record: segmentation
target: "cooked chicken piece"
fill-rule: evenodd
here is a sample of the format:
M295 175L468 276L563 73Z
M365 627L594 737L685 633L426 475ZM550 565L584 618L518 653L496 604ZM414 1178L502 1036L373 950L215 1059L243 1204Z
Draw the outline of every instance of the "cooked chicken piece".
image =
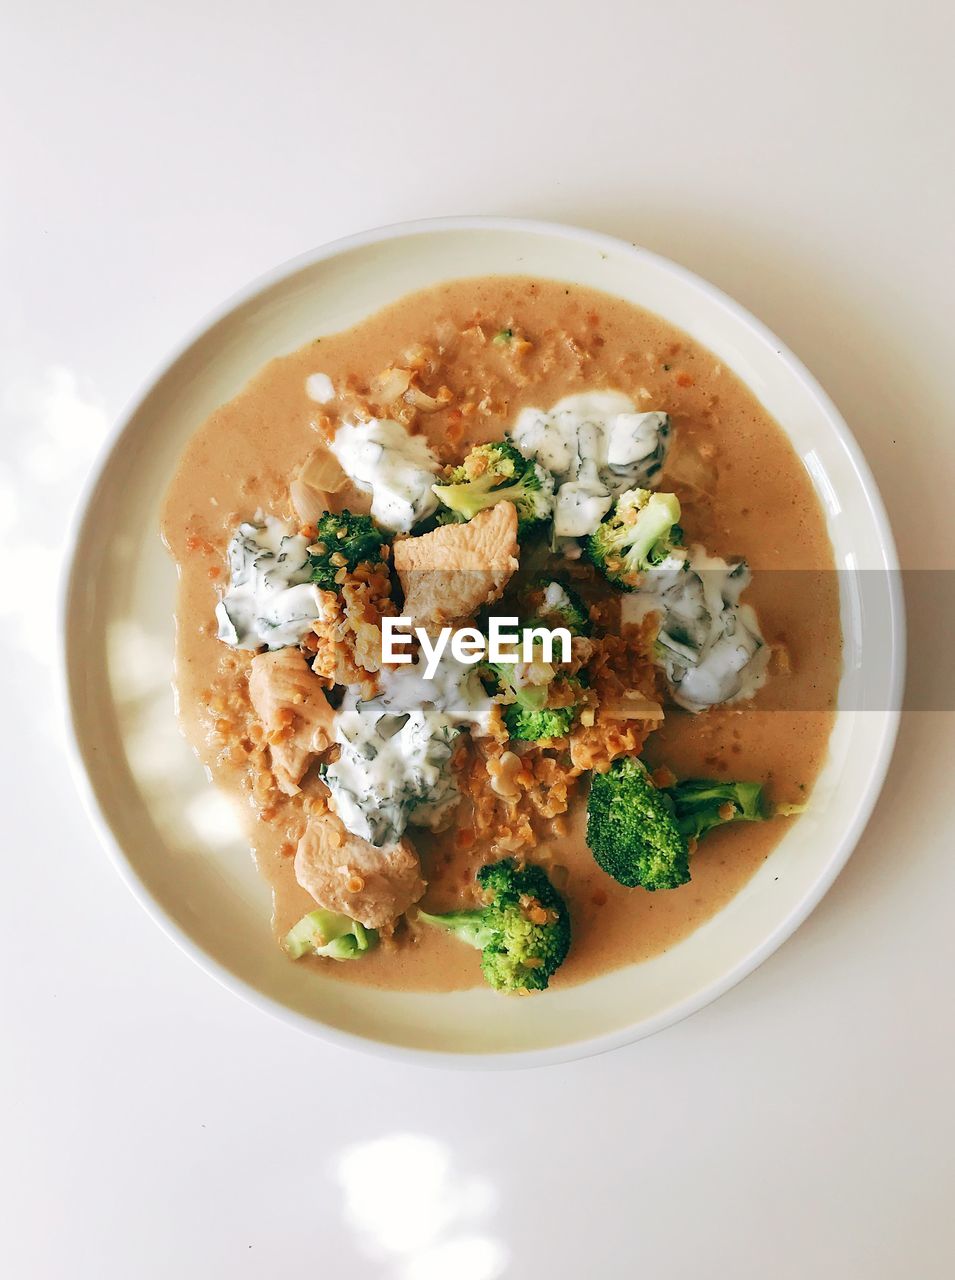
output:
M419 859L410 842L404 839L395 844L379 848L348 832L333 814L311 816L296 851L294 867L297 880L321 907L345 914L371 928L379 928L391 923L423 895L426 886L421 876Z
M497 600L517 567L517 510L512 503L503 501L480 513L467 523L442 526L427 534L398 540L393 545L393 561L406 598L403 613L419 623L441 625L471 616L483 605Z
M298 648L289 647L258 655L252 659L249 678L249 696L253 707L267 733L273 774L280 789L287 795L298 794L300 782L314 755L326 749L334 738L334 713L325 696L321 682L313 673Z

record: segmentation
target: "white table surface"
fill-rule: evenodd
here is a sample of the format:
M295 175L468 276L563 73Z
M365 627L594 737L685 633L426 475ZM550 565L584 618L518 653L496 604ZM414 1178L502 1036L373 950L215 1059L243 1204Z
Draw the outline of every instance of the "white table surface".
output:
M715 1005L658 1037L595 1060L529 1073L441 1073L332 1049L246 1007L193 967L150 923L110 869L81 811L64 765L54 692L53 589L69 511L96 448L121 407L170 347L213 305L256 273L319 242L372 225L444 213L489 212L548 217L620 234L687 264L752 308L804 358L844 410L883 486L906 565L951 569L955 320L952 8L938 0L727 0L723 3L293 3L2 1L0 17L0 525L7 589L0 592L3 866L0 900L0 1273L12 1277L268 1277L339 1274L420 1280L620 1274L653 1277L946 1277L953 1274L953 899L952 712L907 714L885 796L852 862L815 915L765 966ZM951 640L915 632L914 662L951 664Z

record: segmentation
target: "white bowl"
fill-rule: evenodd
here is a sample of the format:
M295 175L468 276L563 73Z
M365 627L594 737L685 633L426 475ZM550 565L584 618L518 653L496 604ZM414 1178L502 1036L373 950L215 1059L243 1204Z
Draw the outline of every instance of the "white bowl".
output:
M432 1063L513 1066L554 1062L606 1050L664 1028L711 1001L755 968L791 934L820 900L852 852L881 788L895 739L904 660L904 622L893 539L876 485L847 426L821 388L777 338L729 298L687 271L649 252L593 232L543 223L490 218L453 218L374 230L318 249L254 282L211 317L161 369L119 423L81 505L63 596L62 635L74 771L95 825L121 876L156 922L212 976L259 1007L329 1040ZM506 1000L484 989L441 995L382 992L339 982L287 961L270 934L270 900L231 816L176 728L171 687L175 572L157 534L160 500L190 433L270 358L353 323L407 292L456 277L509 273L533 275L593 286L657 312L710 349L748 384L788 434L810 472L825 510L838 569L879 572L841 574L845 666L836 727L809 813L793 824L766 864L722 911L669 952L577 987L529 1000Z

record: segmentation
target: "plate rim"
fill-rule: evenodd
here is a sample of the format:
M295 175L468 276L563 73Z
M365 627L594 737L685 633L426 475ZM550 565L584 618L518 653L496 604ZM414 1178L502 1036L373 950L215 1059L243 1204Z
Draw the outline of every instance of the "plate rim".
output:
M905 678L906 619L897 548L881 491L859 444L836 405L809 369L771 329L724 291L681 264L626 239L590 229L554 221L489 215L463 215L406 221L370 228L311 248L254 277L203 316L139 384L122 409L100 447L76 499L66 535L57 594L57 699L70 773L86 813L103 849L128 890L163 933L215 981L255 1008L331 1044L399 1061L438 1068L511 1069L558 1064L604 1053L645 1038L679 1022L719 998L757 968L801 926L829 890L858 844L882 791L898 735ZM528 1050L454 1053L400 1045L336 1028L286 1006L248 984L208 953L168 915L135 871L100 804L86 768L75 708L78 660L69 643L70 607L82 576L79 552L91 506L115 452L154 388L203 336L242 305L302 270L349 251L385 241L442 231L500 231L561 238L635 256L651 263L703 293L776 353L792 376L816 402L847 455L867 501L878 535L878 550L889 580L890 708L882 713L882 739L864 788L822 874L769 935L726 973L640 1023L552 1047Z

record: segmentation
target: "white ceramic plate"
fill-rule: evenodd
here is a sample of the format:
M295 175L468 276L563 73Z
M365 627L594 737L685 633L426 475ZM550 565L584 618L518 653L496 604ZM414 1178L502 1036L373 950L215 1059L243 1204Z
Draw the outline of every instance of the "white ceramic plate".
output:
M224 306L163 367L121 420L82 503L63 596L62 631L67 698L77 779L112 860L140 902L175 941L221 983L267 1011L335 1041L444 1064L525 1065L563 1060L612 1048L670 1025L718 996L763 961L808 916L840 871L863 829L884 778L896 734L904 654L904 625L891 532L873 478L835 407L799 362L754 318L698 277L651 253L591 232L547 224L484 218L458 218L379 229L323 247L257 281ZM789 435L811 474L825 509L838 568L875 570L864 593L855 574L843 574L844 674L840 705L872 711L841 710L810 812L794 823L770 859L725 909L668 953L572 989L529 1000L506 1000L485 989L442 995L388 993L337 982L286 960L270 934L270 895L258 876L226 803L217 797L176 726L171 688L175 572L157 533L161 498L189 434L269 359L357 321L408 292L456 277L509 273L533 275L593 286L655 311L708 347L749 385Z

